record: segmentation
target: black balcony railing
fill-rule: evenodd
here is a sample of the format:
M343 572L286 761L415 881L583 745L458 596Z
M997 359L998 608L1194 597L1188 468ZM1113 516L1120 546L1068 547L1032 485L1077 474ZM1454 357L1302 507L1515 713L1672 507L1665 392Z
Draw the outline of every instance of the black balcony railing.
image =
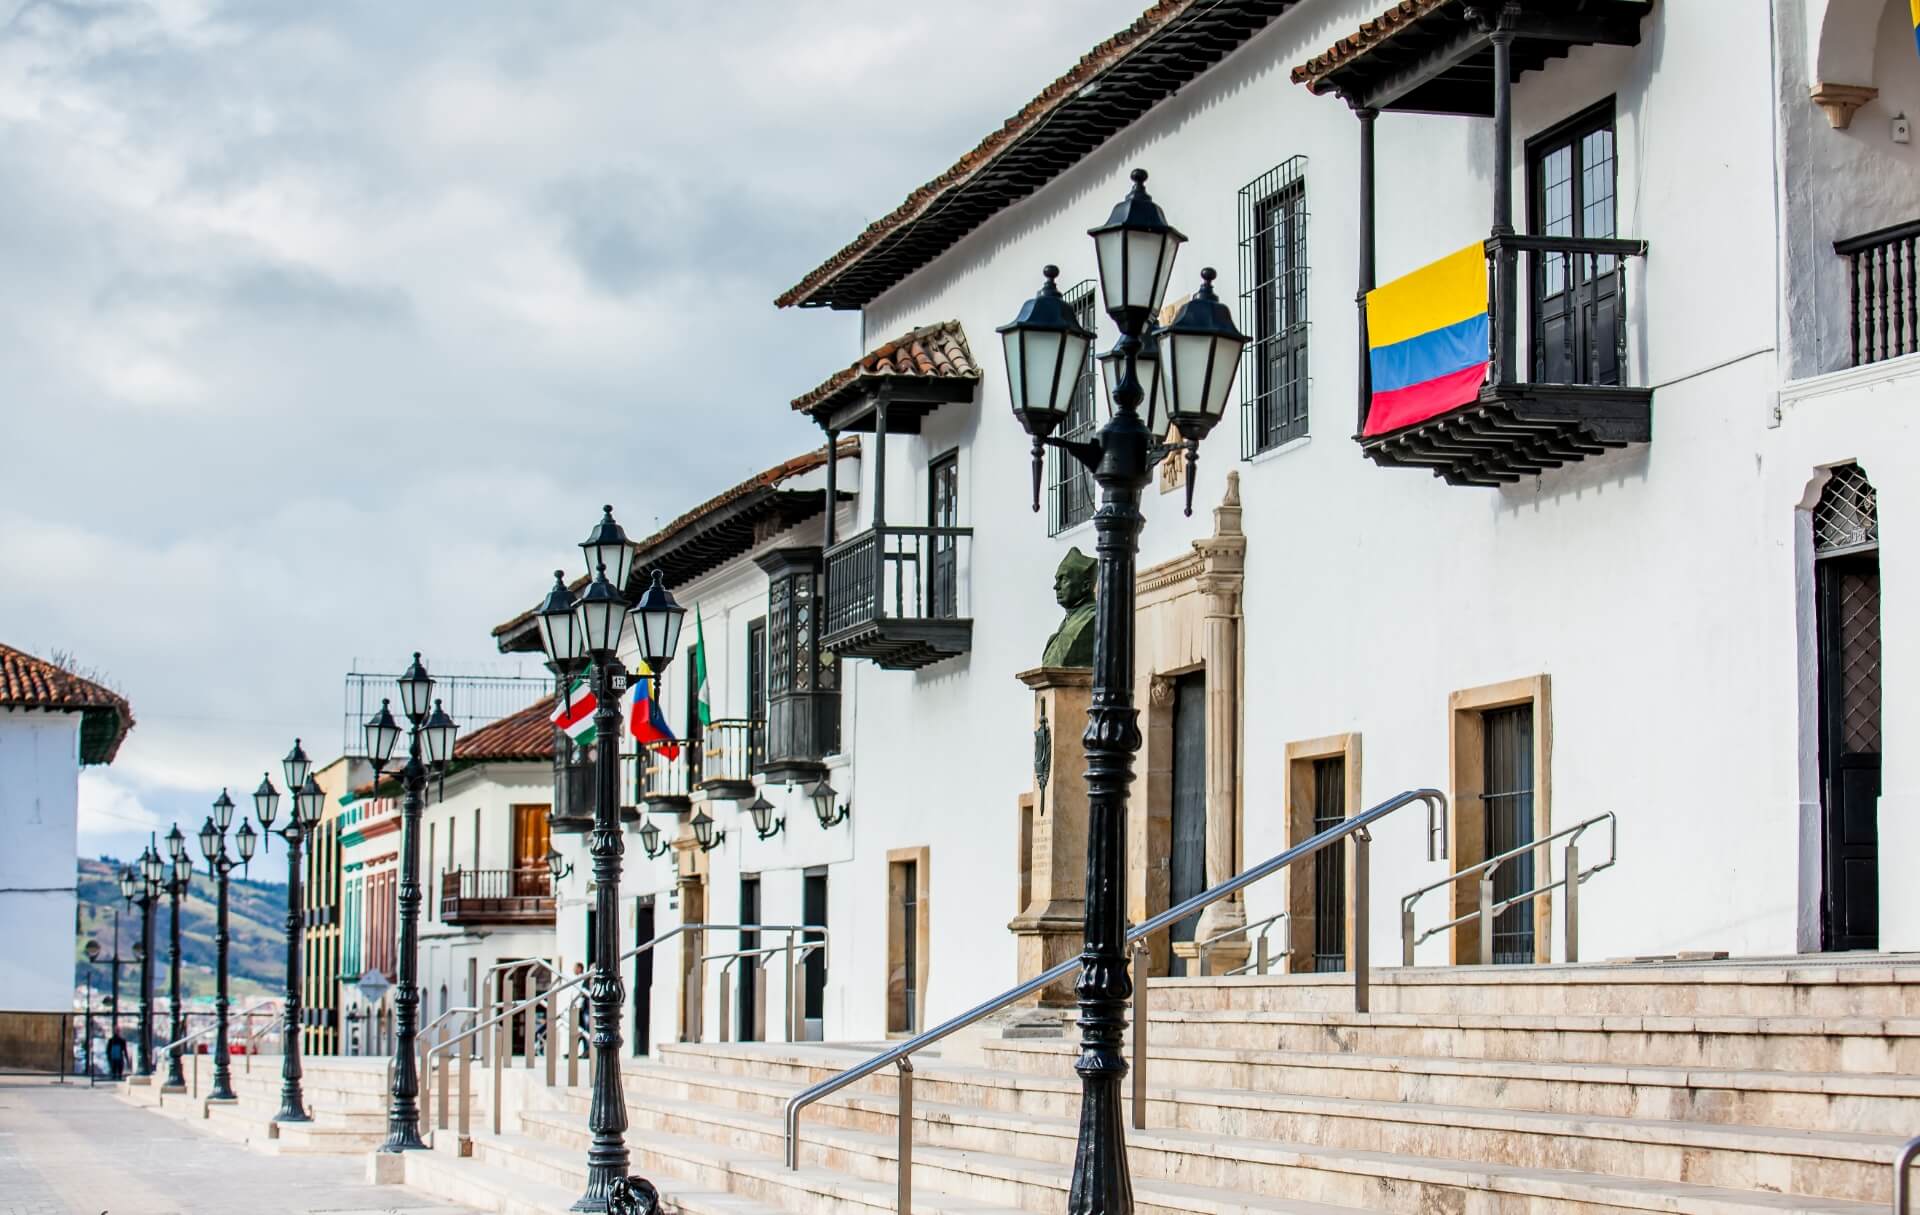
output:
M1646 242L1622 239L1507 235L1487 240L1491 340L1489 372L1475 399L1438 416L1360 440L1363 450L1376 464L1428 468L1452 484L1489 486L1507 483L1651 438L1651 390L1628 383L1628 259L1645 255Z
M1835 252L1847 259L1852 365L1859 366L1920 352L1920 292L1916 291L1916 262L1920 260L1920 219L1835 242Z
M773 698L769 703L763 766L770 780L824 774L823 758L840 750L840 693L835 690L793 693Z
M970 587L971 527L887 526L861 533L828 549L824 558L827 602L822 642L827 649L849 656L874 658L886 667L911 668L964 652L970 645L971 623Z

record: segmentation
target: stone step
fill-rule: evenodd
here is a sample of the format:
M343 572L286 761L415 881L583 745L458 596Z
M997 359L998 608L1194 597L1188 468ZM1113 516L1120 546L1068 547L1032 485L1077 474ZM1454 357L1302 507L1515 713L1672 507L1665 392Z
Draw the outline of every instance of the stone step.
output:
M1273 1012L1237 1011L1154 1012L1150 1042L1156 1048L1177 1046L1449 1058L1504 1059L1543 1062L1603 1063L1630 1060L1646 1066L1907 1074L1920 1071L1920 1019L1710 1017Z
M1289 1052L1157 1047L1148 1064L1150 1098L1158 1106L1169 1087L1299 1096L1322 1096L1562 1113L1905 1136L1920 1123L1920 1078L1885 1074L1810 1073L1465 1059L1391 1057L1311 1051ZM948 1089L954 1101L982 1108L1059 1113L1059 1094L1077 1097L1073 1045L1059 1040L1002 1040L989 1043L982 1083ZM659 1051L663 1066L724 1076L748 1074L803 1086L836 1074L849 1065L848 1053L801 1046L697 1046L683 1043ZM859 1090L893 1092L890 1069L862 1083ZM959 1086L965 1077L947 1064L932 1082ZM940 1055L921 1052L922 1080L929 1080ZM1024 1077L1021 1085L1010 1089L997 1079L1009 1070ZM1037 1076L1051 1077L1051 1086L1036 1084Z
M1879 953L1832 960L1813 958L1744 959L1704 963L1566 964L1542 966L1376 967L1370 977L1370 1010L1377 1013L1452 1013L1641 1015L1650 1010L1675 1016L1856 1017L1891 1018L1920 1016L1920 955ZM1155 1010L1353 1011L1353 986L1351 973L1300 974L1189 979L1155 977L1148 994Z
M734 1193L797 1215L892 1215L896 1210L896 1184L890 1163L873 1176L846 1167L848 1161L804 1161L800 1170L786 1171L779 1155L693 1137L667 1127L636 1128L627 1134L635 1171L654 1178L670 1169L699 1185ZM913 1211L921 1215L996 1215L1065 1209L1069 1177L1065 1172L1013 1158L916 1148ZM1356 1215L1353 1209L1273 1195L1252 1200L1246 1194L1181 1182L1135 1178L1135 1210L1142 1215L1175 1215L1192 1211L1206 1215L1239 1215L1251 1211L1288 1212L1297 1215ZM582 1118L559 1110L527 1114L527 1137L583 1160L588 1137ZM889 1137L872 1136L875 1154Z
M1379 1151L1326 1149L1181 1132L1130 1133L1129 1150L1138 1209L1153 1212L1292 1209L1291 1202L1419 1215L1432 1211L1573 1212L1589 1215L1652 1211L1721 1215L1768 1211L1812 1211L1863 1215L1877 1205L1760 1190L1737 1190L1693 1183L1610 1177L1567 1170L1467 1163ZM849 1211L860 1196L836 1193L798 1205L771 1192L783 1182L804 1187L814 1175L890 1188L895 1158L895 1136L815 1124L802 1132L802 1170L797 1174L778 1169L782 1132L777 1118L655 1099L630 1110L636 1156L659 1151L701 1179L819 1215ZM1075 1145L1075 1123L1068 1119L999 1118L976 1116L971 1124L992 1147L915 1143L915 1188L965 1193L977 1199L1036 1212L1058 1211L1064 1203ZM523 1120L528 1133L585 1150L584 1118L576 1111L528 1113ZM931 1120L936 1126L956 1111L935 1108ZM890 1209L891 1195L883 1192L875 1205ZM776 1174L767 1177L760 1161L771 1162Z
M1335 1097L1300 1097L1233 1090L1184 1089L1159 1093L1150 1103L1148 1128L1328 1147L1370 1149L1418 1156L1700 1183L1738 1189L1763 1187L1817 1196L1874 1201L1888 1196L1890 1161L1905 1135L1869 1135L1668 1120L1576 1115ZM1068 1124L1078 1115L1079 1083L926 1063L916 1069L916 1140L950 1146L999 1148L1008 1120L1035 1115ZM662 1099L777 1118L801 1083L697 1072L655 1065L635 1069L627 1078L629 1108L651 1105ZM802 1120L893 1135L897 1101L889 1085L835 1094L809 1107ZM583 1101L570 1105L584 1118Z
M411 1188L498 1215L557 1215L568 1210L584 1190L585 1168L583 1156L576 1175L560 1186L529 1177L515 1159L499 1156L462 1159L452 1154L436 1151L406 1154L405 1184ZM669 1179L650 1178L679 1215L782 1215L778 1210L723 1191L707 1191ZM558 1149L518 1137L501 1136L502 1145L518 1141L517 1154L558 1153Z

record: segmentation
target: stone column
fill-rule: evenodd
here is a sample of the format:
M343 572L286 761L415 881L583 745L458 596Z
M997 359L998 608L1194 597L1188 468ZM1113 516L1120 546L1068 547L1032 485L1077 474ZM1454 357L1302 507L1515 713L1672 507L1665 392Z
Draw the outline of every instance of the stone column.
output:
M1206 882L1209 887L1231 878L1240 870L1238 789L1240 721L1240 620L1246 541L1241 529L1241 510L1237 472L1229 473L1226 494L1215 512L1214 535L1194 544L1204 564L1195 584L1203 599L1206 688ZM1195 941L1202 941L1246 923L1244 900L1237 894L1205 908L1196 926ZM1252 947L1243 935L1217 943L1210 951L1209 969L1214 975L1245 963Z
M1018 941L1018 978L1021 983L1080 953L1085 915L1085 862L1088 807L1083 742L1093 674L1089 668L1040 667L1019 673L1018 678L1034 691L1034 787L1031 796L1030 844L1019 862L1028 868L1030 894L1026 905L1008 925ZM1044 1007L1074 1007L1074 978L1071 974L1041 991L1034 1001Z

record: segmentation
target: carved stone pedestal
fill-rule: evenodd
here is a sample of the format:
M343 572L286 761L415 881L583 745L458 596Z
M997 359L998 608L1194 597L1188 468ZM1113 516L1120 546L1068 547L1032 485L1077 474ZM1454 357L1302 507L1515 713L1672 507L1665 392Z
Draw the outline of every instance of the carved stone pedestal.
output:
M1034 789L1020 799L1019 859L1024 908L1008 925L1018 940L1018 976L1021 983L1080 953L1084 934L1087 806L1083 741L1093 673L1087 668L1039 667L1020 673L1017 677L1034 691ZM1040 991L1035 1002L1044 1007L1073 1007L1073 974Z

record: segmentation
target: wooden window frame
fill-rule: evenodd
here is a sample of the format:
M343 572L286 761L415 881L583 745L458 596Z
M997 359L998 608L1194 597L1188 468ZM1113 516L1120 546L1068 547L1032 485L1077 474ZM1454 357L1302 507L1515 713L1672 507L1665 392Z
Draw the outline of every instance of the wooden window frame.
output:
M1361 809L1361 734L1351 732L1285 743L1284 751L1287 797L1287 846L1295 846L1314 835L1314 761L1336 757L1343 759L1346 815L1350 818ZM1294 974L1315 971L1315 906L1316 880L1312 863L1303 861L1290 867L1287 882L1288 942L1286 969ZM1348 970L1355 955L1353 917L1349 914L1345 927L1345 956ZM1347 890L1354 890L1354 850L1350 844L1344 848Z
M898 1005L904 1001L904 985L895 983L895 976L904 969L906 952L899 919L894 913L899 904L897 887L906 864L914 865L916 905L914 955L915 960L913 1026L925 1028L926 984L930 968L930 847L918 846L887 851L887 948L884 960L883 990L885 994L887 1035L890 1039L905 1038L916 1032L893 1028L900 1023Z
M1448 700L1450 775L1449 826L1453 873L1485 860L1483 803L1485 752L1484 712L1529 703L1533 711L1533 800L1534 840L1551 834L1552 721L1550 676L1540 674L1451 692ZM1532 899L1536 964L1550 963L1552 946L1552 894L1547 892ZM1480 927L1477 918L1456 926L1450 935L1450 962L1455 965L1482 964L1479 954ZM1463 879L1454 883L1446 918L1462 916L1478 910L1478 882Z

